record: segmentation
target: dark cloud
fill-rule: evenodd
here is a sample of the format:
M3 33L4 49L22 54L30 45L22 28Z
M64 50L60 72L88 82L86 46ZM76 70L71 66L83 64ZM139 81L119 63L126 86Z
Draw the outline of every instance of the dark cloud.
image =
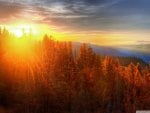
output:
M62 1L58 0L52 1L54 0L50 0L45 2L45 17L44 19L46 22L53 21L55 24L63 26L63 25L69 28L81 30L123 30L142 29L147 29L150 22L148 19L150 17L148 4L150 4L150 2L149 2L145 0L98 0L61 0Z
M100 30L98 31L105 30L103 31L110 30L133 30L137 29L141 30L150 28L150 11L149 13L150 7L150 1L148 0L25 0L20 1L18 0L13 0L16 2L12 3L7 0L4 1L6 2L0 2L0 13L1 13L0 17L3 18L8 18L14 16L15 16L22 11L22 12L26 12L31 14L37 14L43 17L42 19L38 19L37 21L39 22L46 23L52 25L56 25L61 27L64 28L72 29L81 31L82 30ZM24 9L22 8L25 7ZM30 10L27 9L29 8Z
M70 28L78 30L83 29L89 30L94 29L103 29L108 27L108 24L113 23L114 19L111 19L110 15L109 17L109 11L106 7L110 6L120 1L120 0L80 0L54 0L51 0L47 1L42 1L37 3L42 4L46 4L44 5L37 5L36 3L35 9L38 13L44 17L41 21L52 24L56 24L60 26L64 26ZM104 25L107 24L106 26ZM33 4L35 4L34 2Z

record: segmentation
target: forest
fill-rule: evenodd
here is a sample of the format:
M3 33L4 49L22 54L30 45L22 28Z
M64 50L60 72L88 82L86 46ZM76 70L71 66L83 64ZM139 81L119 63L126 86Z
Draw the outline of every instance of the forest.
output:
M22 36L22 38L16 38L5 29L1 29L0 32L0 113L135 113L136 110L146 110L150 109L150 66L146 65L144 66L137 62L136 64L131 62L125 65L116 57L107 56L103 56L94 52L91 47L86 44L82 44L79 49L75 49L72 44L72 42L65 42L53 40L51 36L45 35L41 41L37 41L33 39L31 35L29 36ZM125 63L126 61L124 57Z

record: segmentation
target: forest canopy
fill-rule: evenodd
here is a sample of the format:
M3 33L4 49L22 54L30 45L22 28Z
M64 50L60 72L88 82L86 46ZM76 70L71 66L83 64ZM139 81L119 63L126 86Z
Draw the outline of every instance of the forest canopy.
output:
M135 110L146 110L150 109L150 66L143 66L138 63L136 64L131 61L130 64L122 65L118 57L102 56L97 54L86 44L82 44L79 49L74 49L71 42L61 42L53 40L50 36L45 35L42 41L37 41L32 39L32 36L28 36L23 35L22 38L16 38L5 29L1 29L0 32L0 109L7 110L7 112L16 113L135 113Z

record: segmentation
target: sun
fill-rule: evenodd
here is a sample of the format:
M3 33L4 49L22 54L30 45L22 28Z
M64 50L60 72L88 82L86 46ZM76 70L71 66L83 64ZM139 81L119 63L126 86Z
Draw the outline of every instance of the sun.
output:
M65 34L59 32L55 26L44 23L38 23L31 21L24 20L20 19L21 20L11 21L8 23L4 23L6 24L2 25L2 28L5 28L12 34L14 35L11 35L15 37L13 38L22 38L26 37L31 39L32 37L32 39L40 41L44 39L43 38L45 34L51 36L57 40L57 39L60 40L58 39L63 39L62 36L63 38Z
M21 38L25 36L28 36L32 34L34 35L38 35L40 29L38 29L39 25L36 23L34 23L30 21L21 20L17 20L15 21L11 21L3 25L7 30L17 38Z
M22 37L23 35L23 31L20 29L16 29L12 30L12 33L18 38Z
M20 38L24 36L25 34L27 36L31 34L36 34L34 33L38 30L37 29L33 24L20 23L18 24L9 25L9 27L8 28L10 32L18 38Z

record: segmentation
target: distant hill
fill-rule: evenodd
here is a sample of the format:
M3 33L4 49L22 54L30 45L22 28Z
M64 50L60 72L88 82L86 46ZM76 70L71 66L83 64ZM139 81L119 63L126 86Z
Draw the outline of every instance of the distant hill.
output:
M120 64L124 66L128 66L131 62L136 65L138 62L141 66L145 66L143 67L148 66L148 63L144 62L142 59L134 57L117 57L115 58L119 59Z
M134 49L125 48L117 47L101 46L90 44L86 44L93 49L93 51L104 56L107 55L107 56L111 56L120 58L121 62L125 65L132 61L134 63L139 62L144 65L150 63L150 54L142 51L138 51ZM81 43L76 42L72 44L74 45L73 46L77 49L80 47ZM123 63L122 59L123 61L123 59L126 60L126 63ZM135 48L137 47L136 45Z

